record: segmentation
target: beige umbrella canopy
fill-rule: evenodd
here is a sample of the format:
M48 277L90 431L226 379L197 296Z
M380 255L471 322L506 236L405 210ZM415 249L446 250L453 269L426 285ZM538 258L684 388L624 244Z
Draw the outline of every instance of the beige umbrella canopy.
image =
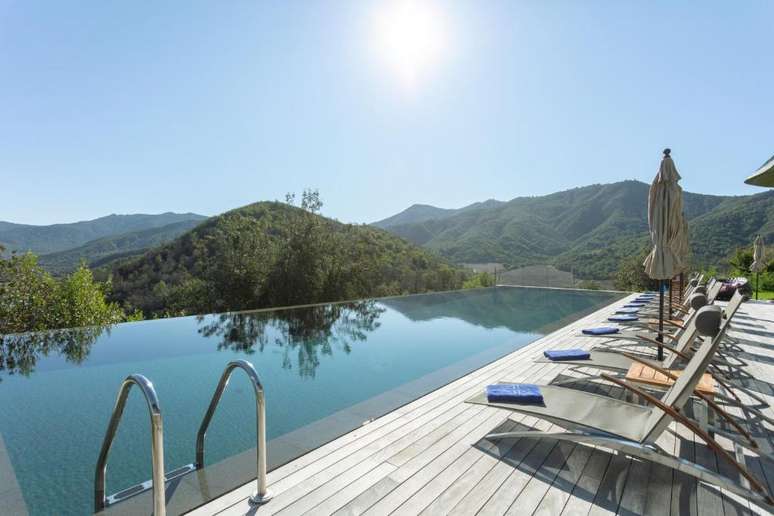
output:
M764 256L765 246L761 235L757 235L754 241L753 262L751 265L750 270L756 274L756 300L758 299L759 291L759 273L764 271L766 267Z
M649 193L648 218L653 249L644 261L645 271L651 279L664 280L670 279L680 272L681 262L677 250L683 245L679 241L684 229L682 213L683 209L682 190L678 183L680 176L670 156L670 149L665 149L659 170L651 185Z
M764 258L764 242L761 235L757 235L754 241L754 245L753 262L750 268L751 271L757 273L763 272L765 270L766 266Z
M688 271L690 259L690 250L688 226L684 213L681 213L680 218L680 223L678 227L678 233L675 238L674 251L678 261L678 272L683 273Z
M659 293L658 360L664 360L663 349L664 299L663 280L670 280L680 272L681 263L677 250L681 247L680 236L684 229L682 214L683 209L682 190L678 183L680 176L670 156L670 149L665 149L659 170L650 187L648 203L648 218L653 248L643 263L647 275L652 279L660 280Z
M675 238L674 247L674 251L678 260L679 281L678 298L679 302L682 302L683 290L684 273L688 271L690 262L690 254L689 233L687 220L684 213L680 213L680 218L679 231ZM670 295L669 300L670 314L672 309L673 297L672 285L670 282Z

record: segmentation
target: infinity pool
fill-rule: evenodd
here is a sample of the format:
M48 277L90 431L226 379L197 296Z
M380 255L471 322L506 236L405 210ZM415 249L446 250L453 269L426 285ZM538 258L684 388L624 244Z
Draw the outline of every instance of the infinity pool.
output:
M127 323L104 329L85 329L54 333L0 337L0 514L87 514L93 510L94 467L118 389L127 374L142 373L156 385L164 420L165 463L167 472L194 461L196 432L225 364L240 357L254 364L266 389L269 467L279 465L521 347L557 328L620 298L614 293L502 287L268 311L261 311ZM237 370L223 397L207 434L206 464L235 464L255 447L255 416L252 390L244 375ZM111 452L107 472L109 494L151 478L148 410L138 390L133 390ZM255 470L239 473L237 466L225 468L232 476L209 488L203 498L213 498L247 481Z

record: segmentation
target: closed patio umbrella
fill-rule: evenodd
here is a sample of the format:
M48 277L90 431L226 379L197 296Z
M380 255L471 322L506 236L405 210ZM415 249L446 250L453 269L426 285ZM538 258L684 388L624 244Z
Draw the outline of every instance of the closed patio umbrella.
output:
M664 297L664 280L671 280L679 271L681 263L675 250L682 227L682 190L678 183L680 176L670 156L671 150L665 149L659 170L650 187L648 205L648 220L653 248L643 263L647 275L652 279L659 281L659 320L658 341L663 343ZM663 360L663 348L659 343L658 350L658 360Z
M680 279L679 288L679 302L682 302L683 280L685 272L688 271L690 259L690 251L688 225L687 220L684 213L680 213L680 223L678 227L678 233L675 238L674 249L679 262L678 271ZM670 303L671 301L671 291L670 293Z
M757 235L754 241L753 263L751 265L750 270L756 274L756 300L758 299L759 283L759 275L761 271L765 270L766 265L764 259L764 254L765 250L764 246L764 242L761 235Z

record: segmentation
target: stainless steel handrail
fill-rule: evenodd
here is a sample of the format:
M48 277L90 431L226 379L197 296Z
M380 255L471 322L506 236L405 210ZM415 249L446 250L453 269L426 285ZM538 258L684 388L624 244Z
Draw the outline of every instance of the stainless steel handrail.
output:
M254 504L262 504L268 502L272 496L267 487L265 403L264 391L256 370L250 362L243 360L236 360L228 363L221 377L210 404L200 426L197 436L196 449L196 468L201 469L204 465L204 447L206 432L220 400L233 372L237 368L243 369L248 376L255 394L256 404L257 444L256 448L257 472L257 490L250 498L250 502Z
M162 415L158 398L153 385L145 376L138 374L132 374L125 379L120 388L119 392L105 436L97 463L95 475L95 489L94 494L95 512L99 512L107 506L107 500L105 494L105 482L107 459L120 422L131 387L136 384L142 392L146 400L150 414L151 430L152 478L154 516L165 516L165 489Z

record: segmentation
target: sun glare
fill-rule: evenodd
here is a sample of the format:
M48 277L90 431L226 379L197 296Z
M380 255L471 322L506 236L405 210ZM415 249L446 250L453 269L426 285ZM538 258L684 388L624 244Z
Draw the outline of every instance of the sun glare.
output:
M446 49L447 43L444 23L441 12L432 2L419 0L394 0L386 2L374 16L374 41L377 52L385 65L391 69L406 86L413 87L439 63Z

